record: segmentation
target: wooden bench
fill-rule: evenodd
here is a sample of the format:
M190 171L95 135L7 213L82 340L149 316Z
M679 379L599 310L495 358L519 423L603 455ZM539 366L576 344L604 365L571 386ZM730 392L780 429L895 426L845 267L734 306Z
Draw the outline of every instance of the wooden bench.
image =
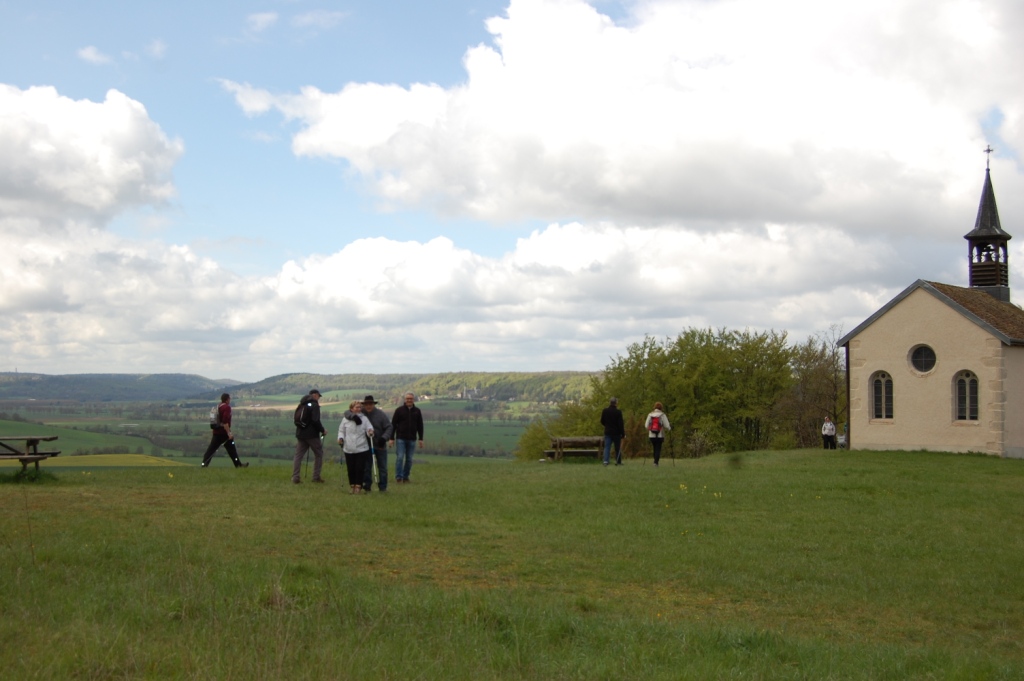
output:
M38 451L39 442L48 442L57 440L58 436L0 436L0 460L18 460L22 465L22 474L26 471L29 463L34 463L37 473L39 469L39 461L58 456L61 451ZM24 446L21 451L7 444L7 442L23 442Z
M600 458L603 453L604 436L572 436L568 437L551 437L551 449L544 452L546 458L558 461L566 457L585 457Z

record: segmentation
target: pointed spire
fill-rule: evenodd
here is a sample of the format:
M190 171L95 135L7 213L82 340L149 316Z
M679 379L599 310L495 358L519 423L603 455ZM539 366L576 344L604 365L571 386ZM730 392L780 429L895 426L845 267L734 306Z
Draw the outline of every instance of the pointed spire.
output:
M986 174L974 230L967 234L964 238L988 238L997 237L1008 239L1012 237L1002 230L990 175L990 169L986 167Z
M986 174L974 230L963 237L968 241L969 287L984 290L1001 301L1010 302L1008 240L1012 237L1001 228L989 167L986 162ZM991 154L991 147L986 147L985 154Z

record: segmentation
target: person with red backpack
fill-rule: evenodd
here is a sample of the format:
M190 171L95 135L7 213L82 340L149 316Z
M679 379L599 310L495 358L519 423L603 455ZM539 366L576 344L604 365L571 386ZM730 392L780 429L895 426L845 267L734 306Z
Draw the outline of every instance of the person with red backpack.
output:
M664 441L665 433L671 429L671 427L667 416L664 412L662 403L656 401L653 411L649 413L646 419L645 426L649 434L649 438L653 448L653 452L654 466L658 466L661 452L661 448Z

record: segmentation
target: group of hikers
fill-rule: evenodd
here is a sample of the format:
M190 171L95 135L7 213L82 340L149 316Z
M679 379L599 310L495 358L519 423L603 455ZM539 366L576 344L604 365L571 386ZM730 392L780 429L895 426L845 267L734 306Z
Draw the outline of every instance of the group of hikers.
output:
M390 419L377 405L372 395L368 395L361 401L352 401L343 416L338 431L338 443L342 450L352 494L369 493L376 482L379 492L386 492L388 484L388 445L394 446L396 451L395 476L396 483L408 483L415 449L423 446L423 419L421 410L415 406L415 395L409 391ZM295 412L296 444L291 482L299 485L303 459L311 450L314 456L313 483L322 483L323 443L326 431L320 420L320 390L313 389L302 398ZM203 457L202 466L208 467L215 452L222 444L236 467L249 466L240 461L231 431L230 394L223 393L220 405L211 412L212 439ZM613 396L608 407L602 411L600 422L604 428L603 465L609 466L611 452L614 447L616 467L622 465L621 445L626 436L623 414L618 408L618 400ZM644 421L653 452L653 466L658 467L666 433L672 429L661 402L657 402ZM826 416L822 431L824 449L836 449L836 427Z
M415 395L410 392L404 395L403 404L396 409L391 417L375 406L379 403L369 394L361 401L352 401L343 416L338 431L338 443L342 450L351 494L369 493L376 482L378 492L386 492L388 484L388 445L394 446L396 451L395 476L396 483L408 483L416 448L423 446L424 423L421 410L415 406ZM322 396L319 390L313 388L302 399L296 409L294 419L296 443L291 481L298 485L301 481L302 462L311 450L314 458L312 482L323 483L323 440L327 432L321 421L319 401ZM208 467L216 450L223 444L235 467L248 467L239 458L231 430L230 394L223 393L220 404L211 412L212 439L203 457L202 467Z

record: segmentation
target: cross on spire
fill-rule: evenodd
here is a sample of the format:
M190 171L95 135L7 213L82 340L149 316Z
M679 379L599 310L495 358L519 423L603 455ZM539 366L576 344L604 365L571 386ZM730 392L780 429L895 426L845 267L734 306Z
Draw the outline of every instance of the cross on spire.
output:
M986 145L986 149L982 151L986 154L986 170L989 170L989 165L991 154L995 151L990 145Z

